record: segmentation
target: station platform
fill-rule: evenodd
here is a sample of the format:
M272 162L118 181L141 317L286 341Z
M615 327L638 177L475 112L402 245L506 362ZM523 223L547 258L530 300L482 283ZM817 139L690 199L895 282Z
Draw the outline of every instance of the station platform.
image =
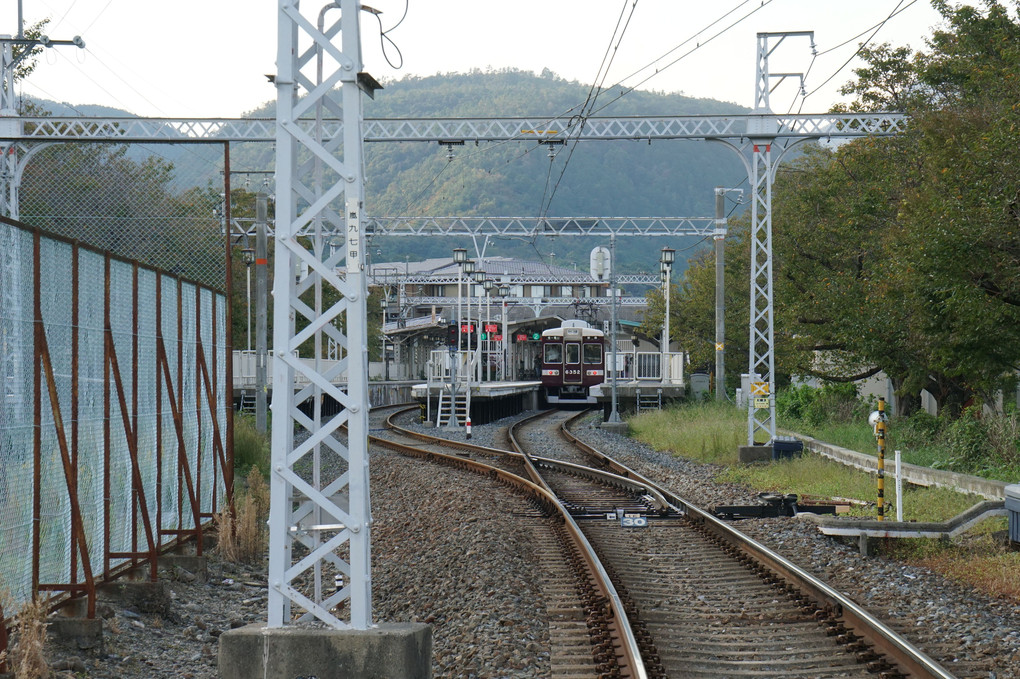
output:
M620 415L636 414L645 410L660 409L671 403L682 401L687 398L686 387L681 383L676 383L645 380L618 380L616 385L617 397L617 410ZM612 385L607 382L592 388L590 392L603 410L603 421L608 421L612 406Z
M457 383L457 399L461 409L467 408L473 425L485 424L495 420L519 414L526 410L535 410L542 406L542 386L540 381L517 381L513 382L487 382ZM434 382L416 384L411 387L411 395L422 407L422 421L435 423L439 415L441 397L448 403L450 391L449 383Z

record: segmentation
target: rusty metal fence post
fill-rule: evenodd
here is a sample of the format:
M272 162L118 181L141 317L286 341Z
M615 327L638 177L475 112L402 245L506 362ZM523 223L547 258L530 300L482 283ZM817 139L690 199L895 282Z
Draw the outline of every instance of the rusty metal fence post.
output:
M96 586L143 562L155 580L157 555L185 539L198 538L219 506L231 499L232 455L227 432L232 386L228 381L229 344L225 296L201 284L0 218L0 241L6 249L0 268L0 347L3 351L0 408L0 585L8 591L10 607L0 613L0 650L6 646L4 613L15 616L24 604L40 596L51 605L69 597L87 597L89 617L95 615Z

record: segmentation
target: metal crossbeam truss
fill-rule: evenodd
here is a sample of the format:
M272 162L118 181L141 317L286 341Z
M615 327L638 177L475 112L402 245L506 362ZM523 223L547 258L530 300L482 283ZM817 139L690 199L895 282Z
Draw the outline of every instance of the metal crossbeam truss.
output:
M774 127L776 137L846 138L896 134L906 129L907 116L898 113L773 115L757 114L723 116L644 116L587 118L582 128L569 118L546 117L365 119L363 126L365 142L458 142L546 141L550 139L606 140L731 139L751 136L764 123ZM245 118L239 119L88 117L11 117L6 120L11 124L0 126L0 141L75 141L192 143L201 142L275 142L276 119ZM289 122L294 133L321 134L324 140L343 137L343 120L324 116L320 123L310 114Z
M509 282L513 284L549 283L556 284L585 286L600 283L608 285L608 281L597 281L591 278L584 278L580 275L572 277L535 274L508 274ZM403 275L387 280L380 276L373 276L373 282L383 285L453 285L457 285L457 275L445 275L429 276ZM657 274L619 274L616 279L617 284L640 284L657 286L661 284L661 277Z
M576 303L600 307L612 305L612 297L605 296L603 297L545 297L541 298L519 297L512 298L515 305L531 306L533 304L538 304L542 307L570 306ZM457 302L457 297L433 296L407 296L408 303L418 305L455 306ZM621 296L617 298L619 306L647 306L647 299L643 297L631 297ZM498 304L500 300L497 296L490 299L493 304ZM654 284L661 285L658 275Z
M455 236L488 235L530 237L539 235L576 236L709 236L714 234L716 224L714 218L600 217L367 217L363 218L365 232L371 236ZM233 234L253 236L255 232L255 221L250 219L232 219ZM273 227L270 223L270 236Z
M303 16L295 0L279 0L278 89L276 136L277 180L271 498L268 621L270 627L317 619L335 628L368 629L371 625L370 514L367 434L368 426L366 279L363 270L364 242L361 219L363 196L361 121L362 97L358 82L361 64L358 0L342 0L325 6L316 19ZM296 121L304 117L337 116L344 115L344 136L327 136L321 127L310 128ZM323 337L340 348L340 360L330 369L323 362ZM320 407L325 394L343 406L336 416L324 418ZM311 361L298 360L298 348L313 339L316 357ZM340 301L323 309L324 289L335 290ZM339 6L341 19L325 28L326 15ZM325 166L339 177L336 184L323 184ZM310 415L298 408L306 399L315 405ZM347 393L334 386L341 375L346 375ZM296 280L300 263L308 266L308 276ZM328 257L323 255L327 239L337 245ZM348 273L342 280L335 272L342 261ZM314 303L305 303L300 296L314 290ZM331 42L339 32L343 49ZM296 541L305 547L299 556L294 550ZM295 390L296 376L307 386ZM341 102L332 99L339 85Z

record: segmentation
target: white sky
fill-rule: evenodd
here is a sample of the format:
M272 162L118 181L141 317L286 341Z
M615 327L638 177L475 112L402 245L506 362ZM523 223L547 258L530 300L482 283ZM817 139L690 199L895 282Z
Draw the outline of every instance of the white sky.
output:
M51 39L66 40L81 34L87 49L61 45L45 51L34 74L20 87L26 95L78 104L104 104L149 117L238 117L276 97L264 74L276 72L277 3L270 0L21 0L26 26L46 17L53 18L46 32ZM898 6L903 10L884 25L873 41L921 48L940 18L925 0L732 0L692 2L688 0L638 0L604 84L635 84L655 70L623 80L690 38L688 43L659 62L660 72L640 87L753 105L756 32L814 31L819 55L813 62L807 38L788 38L770 59L771 72L803 72L810 67L806 88L812 93L802 107L804 113L823 112L840 99L837 87L851 79L853 63L839 71L858 46ZM388 35L401 50L404 66L393 70L381 56L378 21L366 14L362 22L365 69L379 80L509 66L539 73L544 67L567 79L589 84L595 79L622 10L629 14L634 0L410 0L406 20ZM388 30L401 18L406 0L367 0L381 12L382 25ZM773 94L772 109L778 113L801 107L794 85L783 85ZM0 33L16 34L17 1L6 0L0 13ZM302 11L315 14L325 2L303 1ZM715 39L711 37L764 3L768 3ZM699 42L704 45L666 69L664 65L691 50Z

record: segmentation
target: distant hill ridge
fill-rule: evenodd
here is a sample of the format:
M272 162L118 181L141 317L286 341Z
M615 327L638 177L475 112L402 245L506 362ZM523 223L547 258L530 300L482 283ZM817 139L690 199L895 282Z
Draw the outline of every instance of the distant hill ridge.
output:
M366 145L366 201L369 214L392 216L611 216L702 217L714 215L714 186L737 186L744 182L744 170L736 155L717 144L692 141L606 141L550 147L531 142L454 147L449 161L446 147L423 143L375 143ZM491 117L577 114L591 87L545 71L541 75L510 69L416 77L384 82L384 89L365 101L365 117ZM717 115L746 113L748 109L729 103L674 94L633 91L624 94L616 87L598 93L592 110L599 116L658 115ZM486 253L546 260L553 253L558 264L576 263L586 268L590 249L601 242L580 238L561 238L554 244L549 241L491 240ZM455 244L447 238L390 238L377 238L373 245L387 259L446 257ZM194 148L160 145L158 151L191 181L219 185L222 170L194 157ZM657 251L665 239L620 238L618 242L618 270L657 270ZM231 161L234 169L271 170L275 166L271 144L232 144ZM131 115L113 108L39 102L58 115ZM244 115L258 118L274 116L275 101ZM696 242L690 239L669 239L670 245L682 251Z

